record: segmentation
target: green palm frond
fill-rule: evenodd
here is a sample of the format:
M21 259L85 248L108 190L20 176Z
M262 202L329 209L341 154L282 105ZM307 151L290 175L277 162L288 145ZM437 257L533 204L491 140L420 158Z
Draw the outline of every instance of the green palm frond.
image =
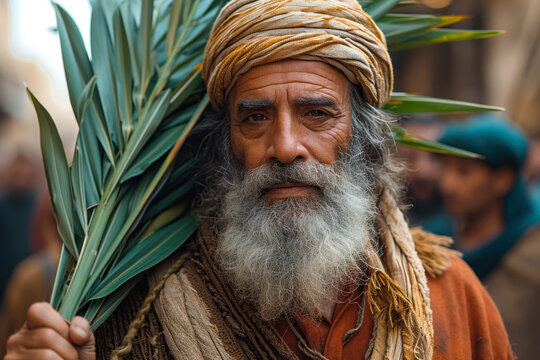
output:
M385 35L389 50L404 50L448 42L479 39L503 34L505 31L498 31L449 29L444 27L458 23L468 18L467 16L438 16L422 14L389 13L392 9L403 6L419 4L419 1L387 0L358 0L364 9L375 19L378 26ZM470 103L462 101L439 99L429 97L393 92L391 99L385 107L385 110L398 114L435 113L458 113L496 111L505 110L499 107ZM405 131L398 127L393 127L392 136L395 141L404 145L428 151L439 152L443 147L445 152L460 156L471 157L471 154L440 144L436 149L434 143L427 147L425 141L411 136L404 142L399 130Z
M177 249L195 230L197 223L189 208L192 183L190 170L196 160L180 150L190 131L201 116L208 102L201 76L201 64L204 48L215 19L225 0L142 0L136 1L112 0L93 0L91 23L91 58L87 53L77 26L60 5L54 5L70 101L79 127L76 146L70 167L53 120L36 98L29 92L39 119L42 152L56 221L64 245L50 303L68 320L79 314L87 317L94 329L106 319L135 285L142 272L158 263ZM390 49L402 49L449 41L471 39L493 35L499 32L453 30L444 28L465 18L460 16L438 16L411 14L388 14L393 8L411 3L397 0L359 1L374 18L386 36ZM494 111L499 108L457 101L394 93L386 109L394 113ZM476 155L417 138L396 125L391 133L397 142L431 151L470 156Z
M503 111L504 108L468 102L436 98L403 93L397 92L393 92L391 98L383 109L398 114L436 113L463 113L478 112L499 111Z
M439 154L446 155L452 155L479 159L483 158L480 155L443 144L436 142L420 138L415 136L399 126L394 125L390 127L392 127L392 131L395 141L400 143L404 145L409 145L415 148Z
M504 33L504 31L491 31L469 30L436 28L427 32L413 36L404 41L403 41L389 45L390 50L402 50L415 48L430 45L454 41L469 40L486 38L496 36Z
M80 313L90 320L93 328L100 324L128 292L141 272L161 261L179 247L195 230L198 222L189 211L191 181L189 175L194 160L177 154L189 132L200 117L208 102L201 79L200 63L208 34L222 4L221 0L179 1L142 0L138 5L134 2L95 0L92 4L91 33L91 60L84 46L80 33L71 17L59 5L55 5L63 58L70 99L79 127L76 149L69 167L54 123L42 105L29 93L36 109L40 125L42 150L55 215L64 245L51 302L67 320Z

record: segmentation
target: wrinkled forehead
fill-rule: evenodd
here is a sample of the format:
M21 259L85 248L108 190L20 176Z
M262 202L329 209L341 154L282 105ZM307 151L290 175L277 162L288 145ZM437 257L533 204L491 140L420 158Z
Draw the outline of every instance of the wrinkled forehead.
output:
M324 0L241 0L231 2L225 6L215 23L205 50L203 62L203 76L212 105L216 109L223 108L229 93L240 77L255 67L289 59L322 61L339 70L350 82L360 86L364 99L374 106L382 107L389 98L393 81L391 62L387 51L385 38L374 22L356 1Z
M348 102L348 95L350 83L344 75L337 69L323 62L303 60L283 60L278 62L255 67L239 77L237 81L233 86L228 96L227 103L229 109L234 109L240 104L248 104L264 102L270 103L276 101L280 94L286 94L286 100L292 103L307 105L307 101L316 106L316 101L327 103L331 102L342 105Z

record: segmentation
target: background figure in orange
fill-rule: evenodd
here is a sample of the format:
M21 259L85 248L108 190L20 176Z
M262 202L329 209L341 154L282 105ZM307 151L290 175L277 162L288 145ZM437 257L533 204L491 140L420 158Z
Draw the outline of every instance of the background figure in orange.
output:
M6 289L0 317L0 356L4 355L7 338L24 324L27 310L32 303L42 301L48 301L51 293L62 244L56 229L56 224L52 212L48 193L44 191L40 196L33 213L31 230L33 246L41 251L26 259L16 267Z
M442 212L442 206L440 194L438 188L438 184L440 173L440 159L432 153L405 146L400 146L397 154L404 162L406 170L405 173L406 177L407 193L406 203L410 204L411 208L406 212L411 226L417 226L427 219ZM440 137L442 131L442 127L441 123L430 118L417 118L407 118L403 120L402 127L411 133L421 138L434 141Z
M528 191L528 187L523 176L523 169L527 155L527 139L512 125L503 119L490 115L483 115L462 124L449 125L439 142L474 152L483 156L483 160L472 159L450 156L443 156L440 186L446 215L431 219L423 227L438 234L452 236L458 249L464 253L463 257L481 279L500 310L516 355L523 359L534 359L540 352L540 331L537 325L540 320L540 309L537 304L540 294L540 215Z

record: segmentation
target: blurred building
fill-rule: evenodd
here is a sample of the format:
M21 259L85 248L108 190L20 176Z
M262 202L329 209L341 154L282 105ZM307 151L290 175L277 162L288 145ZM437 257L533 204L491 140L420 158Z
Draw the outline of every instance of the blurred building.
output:
M537 117L540 112L540 25L540 1L536 0L422 0L429 5L449 5L440 9L432 9L419 5L404 8L404 11L442 15L468 15L469 19L456 25L457 28L506 30L506 34L487 39L441 44L418 49L392 53L396 73L395 90L460 100L486 103L506 108L505 115L514 121L531 136L540 136L540 122Z
M540 82L540 0L514 0L510 1L498 0L482 0L482 9L485 14L485 23L487 27L505 29L508 33L489 42L486 49L486 75L484 87L486 92L488 101L505 107L509 117L531 136L540 137Z
M26 152L33 152L36 157L40 157L39 140L39 130L36 115L26 92L27 86L45 106L55 121L68 153L72 151L76 134L76 126L67 95L59 96L52 84L50 76L43 70L40 64L33 59L25 58L12 52L11 35L12 30L8 0L0 0L0 115L0 137L0 170L17 149L24 148ZM0 188L2 182L0 174ZM44 58L49 54L43 54Z

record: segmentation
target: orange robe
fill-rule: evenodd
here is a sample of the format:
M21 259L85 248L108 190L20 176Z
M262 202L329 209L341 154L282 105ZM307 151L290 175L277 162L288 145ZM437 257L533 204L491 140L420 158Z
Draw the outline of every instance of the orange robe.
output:
M498 310L480 282L469 267L460 259L456 257L447 271L436 279L428 278L434 326L434 360L453 359L473 359L477 360L498 359L513 359L510 343ZM285 319L276 323L276 327L287 344L300 359L310 359L300 350L299 341L304 341L309 347L331 360L364 359L371 337L373 326L372 313L367 305L363 314L360 312L362 301L361 290L357 290L347 296L341 297L336 304L332 320L323 318L318 320L297 316L296 321L296 333L301 332L299 340ZM363 317L360 328L353 334L346 335L358 324L359 313Z

